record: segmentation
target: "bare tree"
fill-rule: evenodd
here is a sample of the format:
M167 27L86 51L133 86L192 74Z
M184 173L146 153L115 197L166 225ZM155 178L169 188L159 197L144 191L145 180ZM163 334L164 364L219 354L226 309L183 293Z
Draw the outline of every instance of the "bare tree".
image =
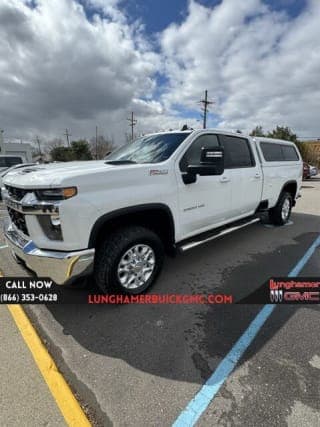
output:
M91 138L90 139L89 143L91 151L93 158L102 159L111 151L114 149L114 143L112 138L106 138L102 135L98 135Z
M46 142L46 151L50 151L53 148L59 147L65 145L64 140L63 142L62 138L55 138Z
M51 155L50 154L51 152L54 148L64 146L65 144L64 140L61 138L53 138L55 139L47 140L48 141L42 140L42 152L43 158L47 161L51 159Z

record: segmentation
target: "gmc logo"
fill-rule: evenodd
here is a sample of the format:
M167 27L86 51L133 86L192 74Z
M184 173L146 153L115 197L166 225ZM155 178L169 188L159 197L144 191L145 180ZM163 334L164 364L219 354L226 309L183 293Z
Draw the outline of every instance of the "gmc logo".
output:
M312 301L319 302L320 300L320 292L318 291L313 291L297 292L292 292L288 291L290 292L285 292L284 296L284 300L289 302L292 301Z

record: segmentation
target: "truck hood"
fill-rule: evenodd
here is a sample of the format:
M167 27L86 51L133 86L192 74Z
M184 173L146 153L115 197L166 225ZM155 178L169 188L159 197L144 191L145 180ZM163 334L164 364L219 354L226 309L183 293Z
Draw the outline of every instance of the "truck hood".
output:
M63 163L44 164L27 167L10 172L3 178L3 184L10 185L17 187L34 189L56 187L61 185L65 179L75 178L79 176L91 175L116 169L119 170L141 167L141 165L110 165L105 163L105 159L100 161L79 161Z

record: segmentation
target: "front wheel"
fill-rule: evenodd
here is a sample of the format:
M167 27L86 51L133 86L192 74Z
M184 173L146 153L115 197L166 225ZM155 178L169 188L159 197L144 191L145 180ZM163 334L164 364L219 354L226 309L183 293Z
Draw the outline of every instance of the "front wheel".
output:
M164 257L164 249L161 240L156 233L144 227L138 226L130 226L118 230L108 236L96 250L96 257L94 274L96 283L105 294L111 291L130 294L138 294L143 292L153 284L161 270Z
M291 194L287 192L283 192L280 196L278 201L275 207L269 210L269 216L270 220L273 224L281 226L282 225L286 224L289 220L291 214L292 204L292 198Z

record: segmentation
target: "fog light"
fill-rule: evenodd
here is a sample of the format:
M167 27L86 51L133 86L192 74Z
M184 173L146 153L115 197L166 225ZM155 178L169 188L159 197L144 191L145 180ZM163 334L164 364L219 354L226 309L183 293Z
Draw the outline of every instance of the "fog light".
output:
M61 224L60 217L51 217L51 224L55 227L60 227Z

